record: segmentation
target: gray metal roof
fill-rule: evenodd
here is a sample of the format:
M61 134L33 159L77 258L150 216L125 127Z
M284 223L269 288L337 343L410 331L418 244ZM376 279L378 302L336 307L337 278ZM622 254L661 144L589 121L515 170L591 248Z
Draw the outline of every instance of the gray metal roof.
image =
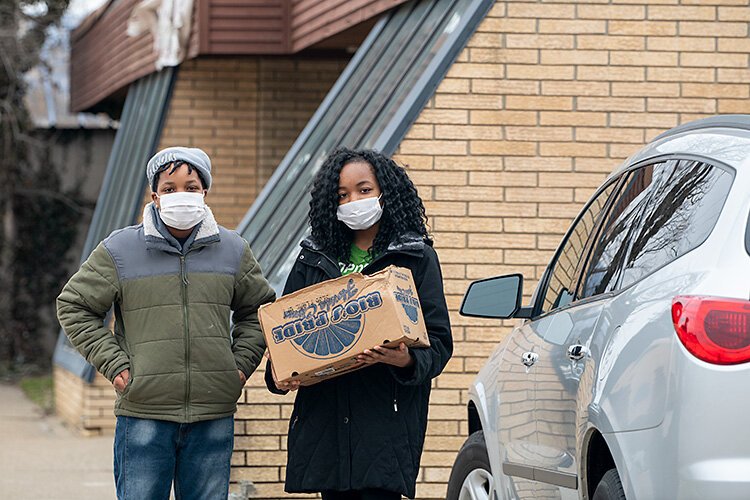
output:
M238 231L248 240L272 286L279 292L292 265L298 244L306 233L310 191L314 177L328 154L338 147L377 149L387 155L392 155L446 73L494 2L490 0L421 0L407 3L393 10L377 23L285 157L238 227Z
M176 72L173 68L165 68L138 81L129 88L118 130L108 162L106 172L81 257L82 263L100 242L114 230L131 225L136 222L142 206L144 189L147 183L144 167L157 148L170 100L171 92ZM62 331L58 339L53 362L88 380L93 379L94 369L75 351Z

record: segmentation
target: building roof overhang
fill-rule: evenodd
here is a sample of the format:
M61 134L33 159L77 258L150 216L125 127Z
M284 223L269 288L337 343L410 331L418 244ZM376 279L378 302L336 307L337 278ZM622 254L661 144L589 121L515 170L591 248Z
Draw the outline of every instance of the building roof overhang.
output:
M351 50L364 40L380 14L408 0L297 0L194 0L192 21L185 54L186 60L200 56L255 55L288 55L311 50ZM127 25L133 11L143 0L110 0L84 20L71 36L71 110L76 111L105 111L116 115L122 106L127 87L137 80L157 71L157 55L154 49L154 37L147 32L134 36L128 36Z

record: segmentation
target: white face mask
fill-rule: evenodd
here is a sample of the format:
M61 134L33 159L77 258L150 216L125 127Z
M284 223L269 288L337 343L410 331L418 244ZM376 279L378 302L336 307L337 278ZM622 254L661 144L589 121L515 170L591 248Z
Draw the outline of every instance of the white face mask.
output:
M160 204L159 212L162 220L167 226L181 230L191 229L205 219L207 212L203 193L178 192L166 194L159 196Z
M337 213L337 218L353 230L363 230L371 227L380 220L383 210L379 202L380 197L373 197L347 203L338 206Z

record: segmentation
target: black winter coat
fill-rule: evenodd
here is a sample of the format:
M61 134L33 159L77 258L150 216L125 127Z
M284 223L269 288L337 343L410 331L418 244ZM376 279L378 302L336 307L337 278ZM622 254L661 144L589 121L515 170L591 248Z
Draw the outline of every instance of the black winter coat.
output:
M390 245L388 249L363 270L363 274L371 274L391 265L409 268L415 281L430 341L430 348L410 350L415 362L413 366L405 369L379 364L374 365L300 389L296 397L288 431L288 458L285 488L286 492L317 492L325 490L357 490L375 488L398 492L410 498L415 497L415 485L426 431L431 380L440 374L452 354L452 340L448 312L443 291L442 277L437 255L431 246L414 233ZM337 263L322 252L316 244L309 239L302 242L302 248L285 286L284 295L341 275ZM268 366L265 383L273 393L282 393L275 386Z

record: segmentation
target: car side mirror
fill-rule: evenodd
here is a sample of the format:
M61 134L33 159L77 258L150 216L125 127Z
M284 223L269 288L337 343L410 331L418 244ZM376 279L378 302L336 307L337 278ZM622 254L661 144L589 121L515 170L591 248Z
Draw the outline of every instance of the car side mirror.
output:
M515 317L530 318L528 308L521 308L523 278L522 274L512 274L472 282L466 292L459 313L464 316L487 318L507 319Z

